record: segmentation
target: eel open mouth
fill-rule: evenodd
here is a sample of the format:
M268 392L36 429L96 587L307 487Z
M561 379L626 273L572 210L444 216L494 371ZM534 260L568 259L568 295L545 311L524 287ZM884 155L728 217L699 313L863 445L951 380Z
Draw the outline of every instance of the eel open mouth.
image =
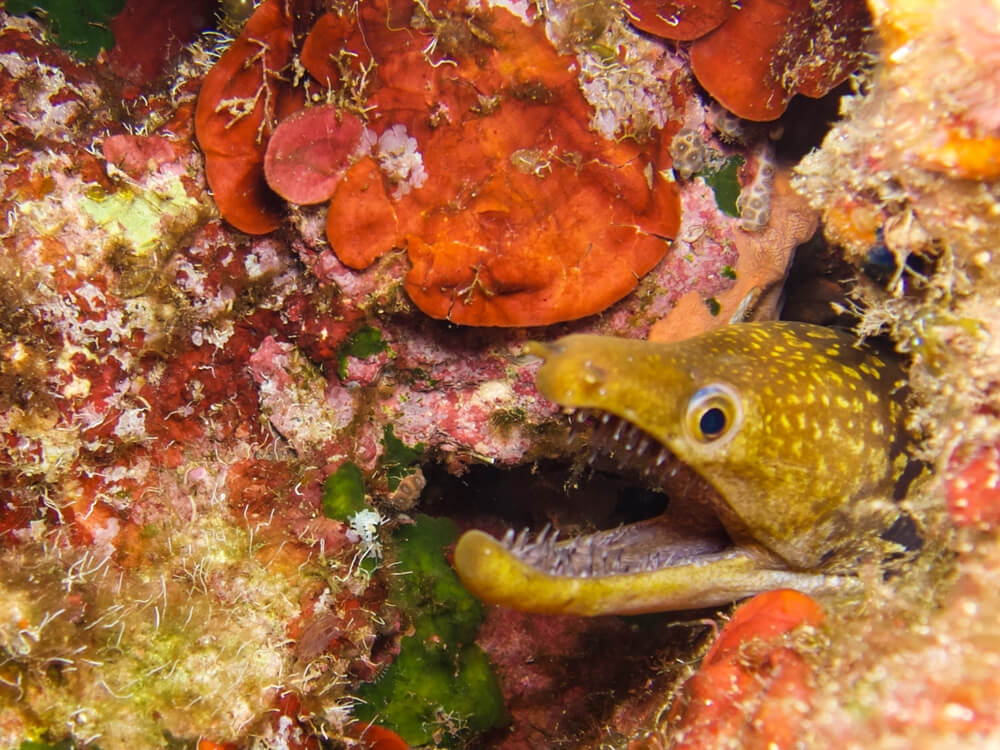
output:
M651 487L666 492L670 500L666 512L654 518L564 540L548 526L538 532L510 530L499 540L479 530L464 533L455 550L455 566L467 587L484 601L528 611L580 615L625 614L684 609L722 604L762 591L786 586L813 592L843 583L831 577L789 570L783 561L761 548L735 545L713 510L722 500L712 485L671 453L656 438L619 416L591 409L566 409L570 422L570 444L592 467L607 457L627 476L635 476Z
M551 574L586 578L656 570L724 551L731 544L721 524L710 510L710 498L718 495L713 487L642 429L615 415L590 409L566 410L570 417L570 446L574 453L583 452L587 465L592 467L609 458L616 470L647 485L652 489L665 491L671 499L667 512L657 517L561 541L548 527L533 537L526 529L517 534L510 529L501 541L505 548L525 562Z

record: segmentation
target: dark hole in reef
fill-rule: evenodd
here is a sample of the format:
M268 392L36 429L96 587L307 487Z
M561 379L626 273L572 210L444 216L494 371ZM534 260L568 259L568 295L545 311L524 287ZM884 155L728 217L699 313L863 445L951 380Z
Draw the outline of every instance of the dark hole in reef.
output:
M907 513L902 513L896 520L889 529L882 533L882 538L900 545L908 551L918 551L923 548L924 542L920 529L915 519Z
M510 724L474 739L468 747L483 750L499 747L596 748L616 737L614 724L623 711L641 716L667 701L671 686L711 634L705 620L720 608L635 616L582 617L541 615L489 606L477 641L490 657L502 684ZM507 528L539 530L550 522L567 537L655 517L669 505L667 495L644 487L638 479L588 467L578 477L569 461L548 460L509 469L477 465L458 478L436 464L423 467L428 484L421 499L421 512L451 518L461 529L480 528L499 537ZM637 723L626 728L638 731Z
M856 269L844 260L838 248L832 247L818 231L812 238L798 248L783 289L784 301L780 317L785 320L790 320L849 328L856 322L855 318L843 312L837 312L836 305L842 310L850 309L848 295L857 273Z
M908 291L912 277L925 278L933 274L939 257L936 248L931 249L930 253L911 252L903 259L897 257L885 243L884 228L880 226L876 233L876 240L867 253L862 264L862 270L866 276L882 286L888 286L901 276L904 286L904 291ZM903 270L900 269L900 260L903 260Z
M817 100L798 94L792 98L785 112L775 123L781 128L781 134L775 144L776 158L780 163L795 163L812 150L819 147L834 124L839 120L840 103L841 97L854 93L850 81L846 81Z

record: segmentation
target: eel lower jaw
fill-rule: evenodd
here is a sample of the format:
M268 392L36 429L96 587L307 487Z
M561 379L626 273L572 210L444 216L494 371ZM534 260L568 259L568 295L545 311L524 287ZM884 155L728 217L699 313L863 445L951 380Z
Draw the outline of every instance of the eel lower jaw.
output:
M665 515L564 541L547 528L536 534L508 532L501 540L476 530L466 532L458 541L454 555L455 568L466 587L484 601L534 613L585 615L628 614L689 609L724 604L767 590L790 587L811 595L853 588L854 580L788 568L781 559L759 547L733 545L703 497L715 492L710 485L677 460L655 438L616 416L581 410L570 413L574 438L590 447L589 463L607 453L626 469L641 474L667 489L672 499Z

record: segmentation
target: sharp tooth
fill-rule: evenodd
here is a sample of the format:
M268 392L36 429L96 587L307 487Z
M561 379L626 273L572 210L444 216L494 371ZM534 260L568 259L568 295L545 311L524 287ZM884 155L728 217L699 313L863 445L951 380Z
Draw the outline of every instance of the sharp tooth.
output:
M501 544L508 549L511 548L512 544L514 540L515 533L512 528L506 531L501 541Z
M548 534L551 529L551 524L547 523L539 533L536 537L534 544L536 545L542 545L545 541Z
M657 468L661 467L668 457L667 449L661 449L656 459L655 464Z
M609 413L603 413L601 416L601 423L606 426L611 420L613 416Z
M526 543L529 532L528 528L523 528L517 535L513 543L513 549L516 551L522 551Z
M613 438L616 442L620 441L623 432L626 428L626 422L620 421L616 426L613 434Z
M639 441L636 447L636 453L640 454L644 453L650 444L650 439L646 436L642 436Z

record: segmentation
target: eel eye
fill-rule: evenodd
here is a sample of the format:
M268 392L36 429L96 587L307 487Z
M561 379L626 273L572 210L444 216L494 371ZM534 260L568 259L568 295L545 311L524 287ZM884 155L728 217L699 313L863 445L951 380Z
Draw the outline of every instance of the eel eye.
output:
M739 399L730 387L718 383L700 389L693 395L688 404L686 422L689 433L697 442L712 443L734 433L742 420L742 410Z

